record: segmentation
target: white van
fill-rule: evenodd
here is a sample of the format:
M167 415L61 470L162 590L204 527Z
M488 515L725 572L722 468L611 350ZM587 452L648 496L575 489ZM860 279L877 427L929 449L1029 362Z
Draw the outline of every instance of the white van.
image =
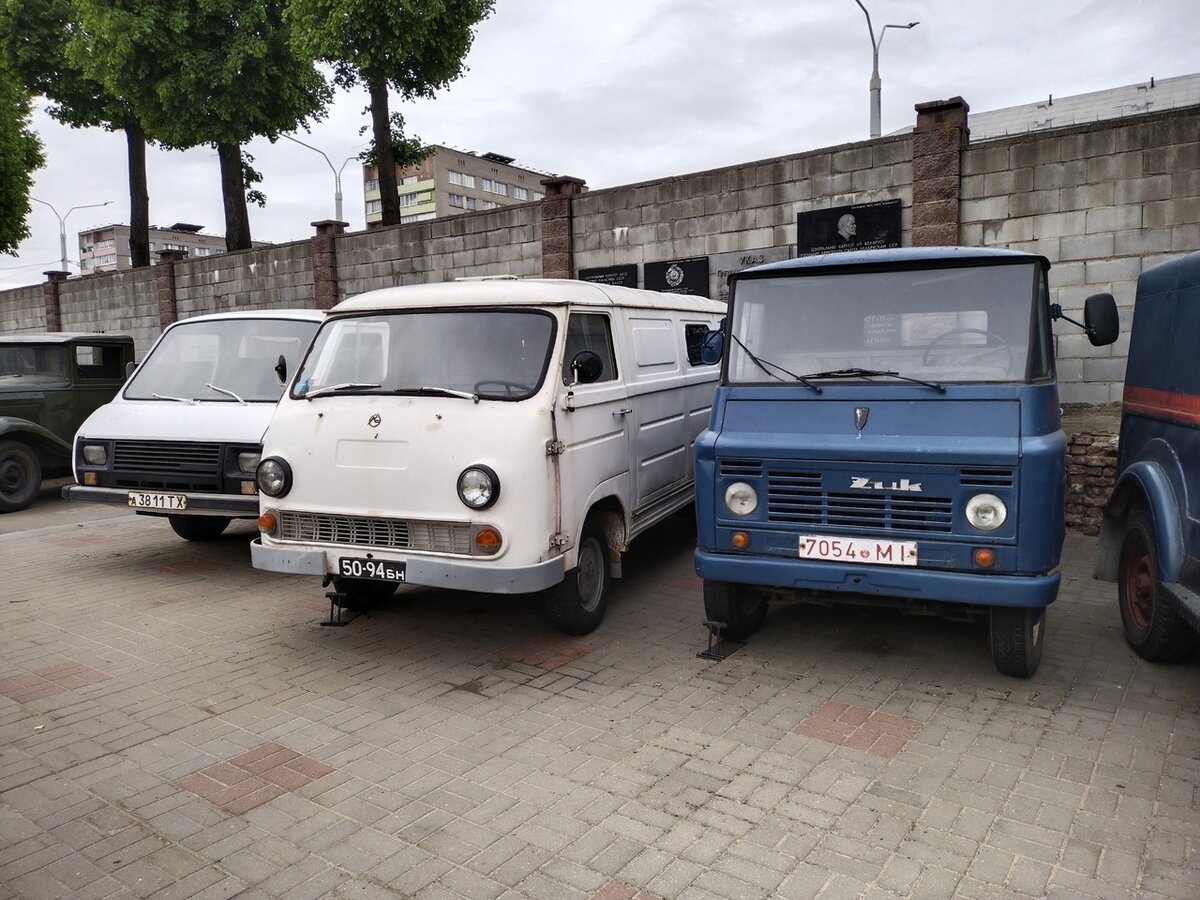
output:
M254 518L259 514L255 476L262 436L290 371L294 371L324 315L323 311L301 309L244 311L198 316L168 325L115 399L95 411L84 422L75 436L73 465L76 484L62 490L67 500L115 504L145 515L165 516L176 534L188 540L211 540L222 534L232 518Z
M610 578L620 574L620 554L639 533L693 501L692 446L708 422L718 367L700 363L700 340L719 320L725 305L708 299L567 280L483 279L385 289L350 298L332 309L268 427L258 473L261 538L252 544L253 565L270 571L322 576L344 595L342 605L391 594L400 583L505 594L545 591L549 616L565 633L586 634L602 621Z

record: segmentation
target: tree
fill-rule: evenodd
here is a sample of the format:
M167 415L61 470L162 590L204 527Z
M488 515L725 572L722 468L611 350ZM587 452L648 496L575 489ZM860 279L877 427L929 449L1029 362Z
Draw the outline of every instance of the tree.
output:
M288 15L293 24L295 38L305 54L332 65L337 86L349 89L362 83L369 92L373 139L369 160L377 165L382 202L382 224L399 224L400 216L395 167L417 161L424 156L419 140L405 137L403 117L389 110L389 88L395 89L403 100L428 97L465 73L465 58L473 41L475 26L493 12L493 0L289 0Z
M30 93L44 96L50 101L49 114L73 128L97 127L124 132L127 144L130 203L130 250L132 266L150 265L148 233L149 224L148 193L145 157L147 138L144 130L125 101L109 92L96 80L88 76L70 51L71 44L84 38L80 28L79 11L74 0L0 0L0 38L4 43L4 59Z
M14 74L0 65L0 252L14 255L20 242L30 234L26 222L29 212L29 192L32 182L32 173L43 165L40 140L30 129L28 120L30 109L29 97Z
M86 39L76 46L86 48L89 69L111 92L128 98L133 111L163 145L180 149L203 145L217 147L225 212L227 249L238 250L252 247L246 194L260 203L265 198L252 186L258 179L240 145L259 135L272 140L321 116L333 93L311 59L297 54L284 15L284 0L78 0Z

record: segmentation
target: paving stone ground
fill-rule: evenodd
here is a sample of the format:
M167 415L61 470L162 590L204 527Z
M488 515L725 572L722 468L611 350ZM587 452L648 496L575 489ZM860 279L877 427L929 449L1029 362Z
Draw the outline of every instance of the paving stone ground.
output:
M603 900L891 897L1199 897L1200 888L1200 662L1158 667L1141 662L1123 643L1113 586L1090 580L1094 539L1068 536L1064 591L1049 613L1045 658L1035 678L1022 682L995 672L981 625L844 608L773 608L763 631L722 662L696 658L705 641L699 583L692 571L690 522L678 517L634 547L602 628L582 639L566 639L547 626L534 600L413 590L340 629L320 626L329 609L316 580L261 573L250 566L245 524L209 545L182 542L161 522L46 502L0 521L0 898L359 898Z

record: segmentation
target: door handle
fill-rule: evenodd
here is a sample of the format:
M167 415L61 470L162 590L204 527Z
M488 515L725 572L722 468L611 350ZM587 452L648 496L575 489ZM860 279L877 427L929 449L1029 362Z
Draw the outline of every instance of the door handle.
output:
M633 412L632 408L622 408L624 409L619 409L612 412L612 416L623 416L629 414Z

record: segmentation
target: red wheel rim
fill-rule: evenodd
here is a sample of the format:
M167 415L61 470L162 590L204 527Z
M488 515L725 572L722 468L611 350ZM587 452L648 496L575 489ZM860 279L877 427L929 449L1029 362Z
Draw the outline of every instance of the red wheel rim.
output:
M1127 554L1125 584L1126 605L1132 622L1138 630L1148 629L1152 620L1155 603L1155 575L1150 554L1145 541L1139 538L1129 549Z

